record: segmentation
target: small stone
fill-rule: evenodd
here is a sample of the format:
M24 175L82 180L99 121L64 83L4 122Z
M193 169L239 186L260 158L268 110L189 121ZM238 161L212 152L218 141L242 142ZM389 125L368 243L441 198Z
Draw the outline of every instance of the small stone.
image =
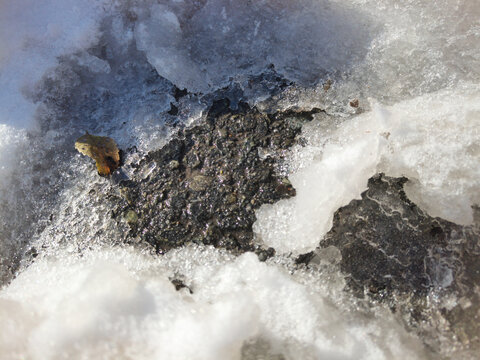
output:
M138 222L138 216L135 211L131 210L129 210L125 215L125 219L128 224L132 225Z
M260 251L262 252L258 253L258 258L260 262L265 262L268 258L268 256L266 252L264 251Z
M173 160L169 162L168 167L168 168L172 170L177 169L178 169L180 165L178 161L177 160Z
M275 250L271 247L267 249L258 249L256 252L258 258L260 262L264 262L269 258L273 257L275 254Z
M212 181L212 178L208 176L202 175L196 175L190 180L189 185L190 189L194 190L195 191L202 191L207 189L210 185Z
M233 194L229 194L228 196L227 194L226 200L227 204L232 204L236 202L237 201L237 197Z
M176 291L179 291L183 289L187 289L191 295L193 292L190 287L185 284L181 279L179 279L175 278L170 280L171 282L175 287Z
M359 100L358 99L354 99L350 101L349 104L350 106L354 108L358 108L359 104Z
M328 91L330 89L333 82L332 80L328 79L323 86L324 91Z
M129 189L126 187L121 187L119 190L120 195L126 200L129 205L133 204L132 203L132 200L129 194Z

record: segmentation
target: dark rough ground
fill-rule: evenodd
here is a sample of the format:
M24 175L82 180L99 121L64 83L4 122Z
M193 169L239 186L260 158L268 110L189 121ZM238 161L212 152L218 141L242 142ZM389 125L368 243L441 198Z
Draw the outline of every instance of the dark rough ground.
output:
M149 153L146 159L139 165L135 178L122 183L122 191L125 199L124 204L114 211L115 216L128 222L131 229L127 238L147 241L160 253L189 242L196 242L241 252L254 250L252 226L256 219L254 211L265 203L272 203L296 194L288 179L278 176L274 169L279 157L261 156L263 150L277 153L287 149L294 144L304 122L312 119L312 112L304 113L287 112L282 114L266 115L241 103L236 110L231 110L227 100L221 100L214 103L205 121L196 126L180 131L171 141L160 150ZM274 254L270 248L259 255L264 259Z
M335 246L341 251L342 257L340 264L342 272L346 274L348 289L360 297L368 296L372 300L388 304L392 311L399 313L409 328L418 332L427 343L435 349L455 344L473 354L480 349L480 234L478 226L465 227L437 218L430 217L409 200L403 190L404 178L391 178L381 175L369 179L368 190L363 193L361 200L355 200L335 213L332 229L321 243L321 247ZM440 344L443 335L447 340Z
M282 152L298 142L302 124L312 119L312 112L288 112L266 115L241 103L235 111L231 109L226 99L214 103L205 121L193 127L181 131L162 149L151 153L139 164L132 179L121 183L123 198L112 213L118 222L127 222L130 227L126 242L147 242L161 253L190 242L208 244L229 249L236 253L255 250L262 261L273 255L274 249L262 249L254 244L252 226L255 220L255 210L265 203L270 203L296 195L287 179L280 176L274 169L282 160ZM475 358L474 353L480 349L480 250L478 225L467 227L429 216L409 200L402 189L406 178L397 179L378 175L369 180L367 191L362 194L362 199L353 201L336 212L332 228L320 245L324 248L333 246L340 250L342 257L339 265L347 280L347 290L366 300L373 306L377 302L385 304L402 319L409 330L415 331L434 352L447 356L451 354L467 354L465 358ZM299 257L297 262L307 264L317 255L313 252ZM267 153L272 156L260 156Z

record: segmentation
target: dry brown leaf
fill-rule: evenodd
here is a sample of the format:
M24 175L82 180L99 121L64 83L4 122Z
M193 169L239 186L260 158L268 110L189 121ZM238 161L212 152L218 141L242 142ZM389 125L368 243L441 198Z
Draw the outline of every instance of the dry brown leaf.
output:
M90 157L95 160L98 172L102 176L110 175L113 171L119 167L120 163L120 159L119 150L114 140L108 137L97 136L88 134L88 132L76 140L75 147L79 152Z

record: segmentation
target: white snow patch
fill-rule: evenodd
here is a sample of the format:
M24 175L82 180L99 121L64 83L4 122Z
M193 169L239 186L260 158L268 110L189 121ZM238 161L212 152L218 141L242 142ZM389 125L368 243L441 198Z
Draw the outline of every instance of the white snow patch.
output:
M171 253L161 258L152 258L131 250L107 250L83 253L83 257L62 256L58 259L45 259L38 261L17 277L9 287L0 292L0 357L7 359L23 357L33 359L82 359L89 358L122 359L241 359L246 346L255 353L255 338L269 343L270 354L283 353L287 359L309 359L318 358L363 359L421 358L422 348L388 317L365 322L360 312L352 308L349 315L334 306L315 284L305 285L294 280L280 267L259 262L255 254L245 254L236 259L216 250L189 247ZM193 294L184 289L177 292L167 278L181 271Z

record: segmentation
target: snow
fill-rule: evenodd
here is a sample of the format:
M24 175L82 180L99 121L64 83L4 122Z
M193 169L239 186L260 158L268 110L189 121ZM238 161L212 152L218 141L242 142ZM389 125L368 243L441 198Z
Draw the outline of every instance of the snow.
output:
M110 359L149 359L153 358L198 359L241 359L242 354L250 351L252 360L263 354L254 351L267 351L262 355L283 353L287 359L331 358L360 359L418 358L422 356L422 347L389 317L365 322L362 311L352 308L339 311L315 282L303 284L292 278L279 266L260 263L254 254L245 254L237 258L210 248L187 247L170 253L160 259L149 257L131 249L90 252L86 251L82 257L67 257L38 261L17 277L1 294L0 318L2 325L0 340L0 356L6 359L21 357L36 359L83 359L91 357ZM167 278L180 275L194 294L185 289L177 292ZM263 342L263 347L256 345L256 341ZM305 273L303 281L309 281ZM9 336L20 333L24 336Z

